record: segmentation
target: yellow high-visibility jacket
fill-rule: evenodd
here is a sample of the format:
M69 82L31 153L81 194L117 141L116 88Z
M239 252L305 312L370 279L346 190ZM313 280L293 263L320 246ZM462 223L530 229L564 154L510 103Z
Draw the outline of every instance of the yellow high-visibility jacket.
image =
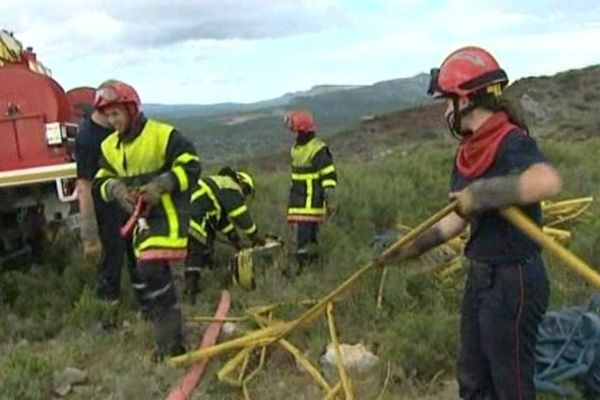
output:
M299 141L291 148L292 167L291 182L287 218L288 222L320 222L326 217L326 206L324 195L324 188L335 188L337 184L337 175L330 150L324 142L312 136L305 142Z
M164 173L171 173L177 183L175 190L162 196L159 204L151 208L146 218L150 229L142 232L134 231L133 243L136 257L141 260L161 259L172 260L185 258L186 254L189 220L190 184L198 179L202 169L194 145L172 126L150 119L146 119L142 116L140 127L123 137L116 132L108 136L101 144L102 152L99 169L93 182L105 201L109 200L106 190L107 183L110 178L118 178L131 187L139 187L149 182L157 176Z

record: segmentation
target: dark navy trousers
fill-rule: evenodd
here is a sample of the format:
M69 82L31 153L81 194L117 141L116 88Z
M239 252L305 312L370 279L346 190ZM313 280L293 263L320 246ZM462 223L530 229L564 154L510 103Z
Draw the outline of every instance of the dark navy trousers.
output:
M95 204L100 239L103 247L103 254L98 271L98 284L97 293L99 298L110 301L120 299L121 273L125 254L127 256L126 265L130 280L134 290L136 300L140 306L143 304L142 296L144 289L143 283L136 270L136 260L131 240L122 238L120 234L120 228L128 220L128 215L123 211L114 203L101 203L102 200L97 200Z
M457 370L460 398L465 399L531 400L535 398L534 375L534 357L538 326L548 306L549 284L544 265L539 253L520 262L508 263L482 263L470 261L463 301L461 324L461 339Z
M315 262L318 258L317 248L318 241L319 223L315 222L298 222L296 225L296 239L297 243L296 254L296 260L300 268L304 267L308 264Z

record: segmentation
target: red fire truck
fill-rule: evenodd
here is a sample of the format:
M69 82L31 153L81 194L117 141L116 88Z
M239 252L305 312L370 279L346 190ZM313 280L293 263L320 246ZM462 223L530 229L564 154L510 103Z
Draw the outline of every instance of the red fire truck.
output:
M67 92L50 76L50 71L39 62L32 48L26 48L8 31L0 29L0 271L7 265L16 260L28 259L40 252L52 233L51 227L63 224L71 213L72 203L76 198L75 184L76 168L72 152L78 119L82 117L83 104L93 104L94 88L82 87Z

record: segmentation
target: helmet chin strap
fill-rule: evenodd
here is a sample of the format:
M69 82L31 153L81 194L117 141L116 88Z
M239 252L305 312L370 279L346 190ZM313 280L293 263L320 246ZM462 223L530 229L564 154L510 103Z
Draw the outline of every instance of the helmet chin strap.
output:
M452 135L455 139L462 140L472 132L468 130L463 130L462 125L462 119L479 105L471 99L468 106L463 109L459 109L459 97L455 95L452 98L453 106L453 110L451 114L446 115L446 121L449 129Z
M135 125L139 123L139 110L138 110L136 105L131 103L126 103L125 105L128 118L128 124L127 129L123 132L118 133L122 136L126 136L131 132Z

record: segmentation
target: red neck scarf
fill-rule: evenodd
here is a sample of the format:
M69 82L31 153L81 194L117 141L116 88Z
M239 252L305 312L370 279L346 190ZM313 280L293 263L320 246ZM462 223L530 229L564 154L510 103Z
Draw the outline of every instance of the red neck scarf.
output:
M473 179L485 173L492 164L496 157L497 152L503 140L507 134L518 127L509 121L508 116L503 110L494 114L486 121L472 134L464 138L459 148L456 158L456 166L461 175L468 179Z

